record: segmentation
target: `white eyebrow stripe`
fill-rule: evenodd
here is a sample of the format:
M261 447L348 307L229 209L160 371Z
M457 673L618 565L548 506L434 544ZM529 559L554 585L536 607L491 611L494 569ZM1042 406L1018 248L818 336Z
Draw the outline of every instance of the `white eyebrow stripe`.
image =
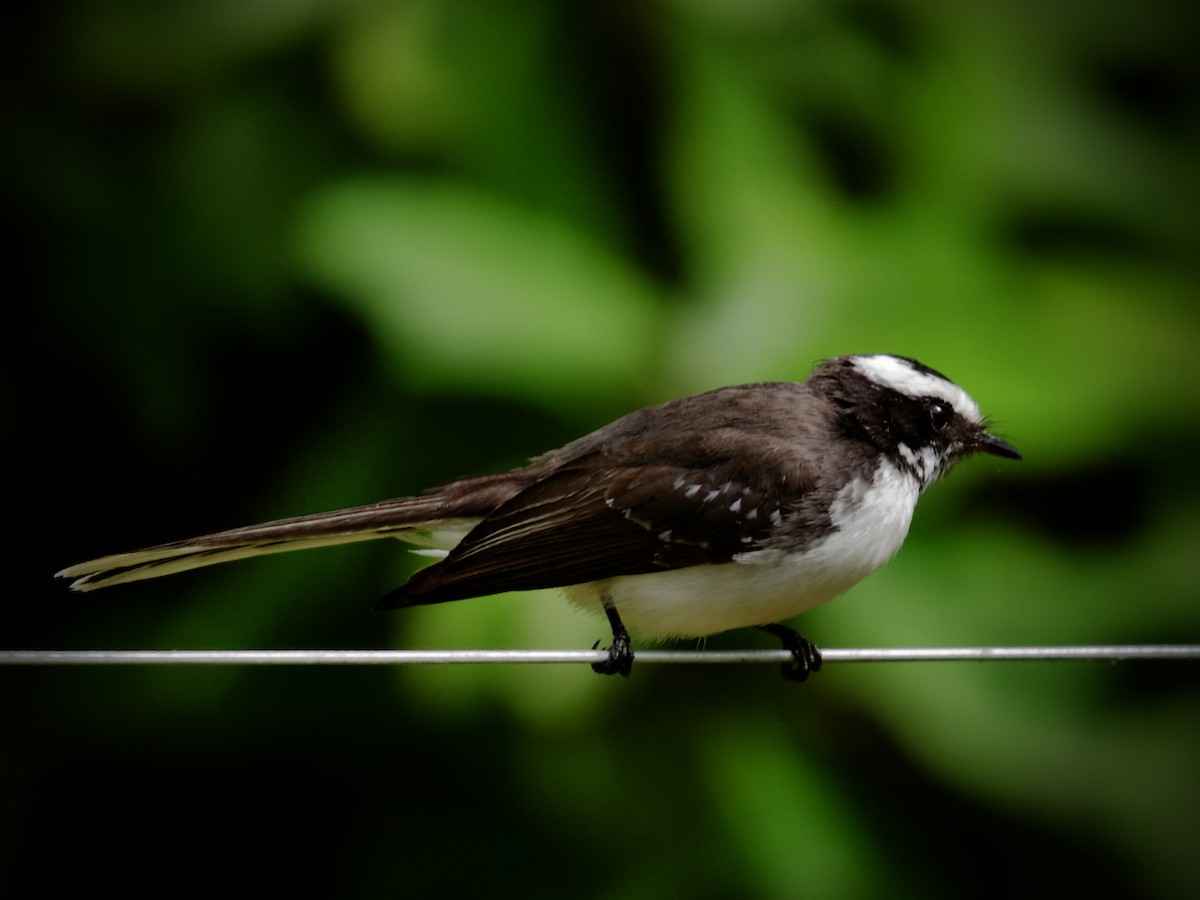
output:
M865 376L879 385L890 388L913 398L932 396L944 399L961 415L969 421L977 424L982 422L982 415L976 402L959 386L936 376L914 369L905 361L893 356L882 354L878 355L853 357L853 365Z

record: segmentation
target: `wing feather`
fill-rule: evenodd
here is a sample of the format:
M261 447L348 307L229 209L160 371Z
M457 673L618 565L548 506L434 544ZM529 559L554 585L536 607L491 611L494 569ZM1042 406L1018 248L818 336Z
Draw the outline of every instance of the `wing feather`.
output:
M380 600L379 609L448 601L507 591L555 587L709 563L729 562L738 553L756 549L784 515L764 507L766 492L720 467L699 469L671 466L597 468L568 468L559 470L510 499L479 523L442 562L416 572L407 584Z

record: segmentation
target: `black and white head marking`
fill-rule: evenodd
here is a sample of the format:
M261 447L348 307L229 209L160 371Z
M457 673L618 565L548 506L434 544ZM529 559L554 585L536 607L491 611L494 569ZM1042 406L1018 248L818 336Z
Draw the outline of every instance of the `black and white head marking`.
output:
M1012 457L1017 451L987 433L985 420L976 402L960 387L939 372L909 358L882 354L844 357L832 363L842 374L841 384L833 389L833 398L841 413L844 430L876 447L892 463L919 480L922 490L934 482L962 457L977 451Z

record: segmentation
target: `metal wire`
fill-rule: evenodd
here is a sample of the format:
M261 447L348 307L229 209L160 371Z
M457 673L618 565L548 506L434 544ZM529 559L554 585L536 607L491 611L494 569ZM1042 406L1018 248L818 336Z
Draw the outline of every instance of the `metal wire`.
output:
M16 650L0 651L0 666L51 665L345 665L596 663L608 658L604 650L515 650ZM1138 645L821 649L824 663L857 662L1022 661L1051 660L1057 661L1200 660L1200 644ZM784 663L793 659L789 650L635 650L635 661L640 664L707 664Z

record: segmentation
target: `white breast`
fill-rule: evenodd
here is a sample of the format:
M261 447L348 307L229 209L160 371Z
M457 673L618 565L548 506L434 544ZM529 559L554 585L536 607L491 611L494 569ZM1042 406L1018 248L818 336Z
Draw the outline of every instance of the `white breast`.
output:
M843 593L894 556L904 541L921 488L915 477L884 461L869 484L864 478L853 481L838 493L830 513L835 529L800 553L776 549L754 551L736 556L732 563L698 566L644 575L618 577L604 582L568 588L568 597L575 603L596 610L602 609L602 595L607 592L624 623L639 637L647 639L707 635L731 629L783 621Z

